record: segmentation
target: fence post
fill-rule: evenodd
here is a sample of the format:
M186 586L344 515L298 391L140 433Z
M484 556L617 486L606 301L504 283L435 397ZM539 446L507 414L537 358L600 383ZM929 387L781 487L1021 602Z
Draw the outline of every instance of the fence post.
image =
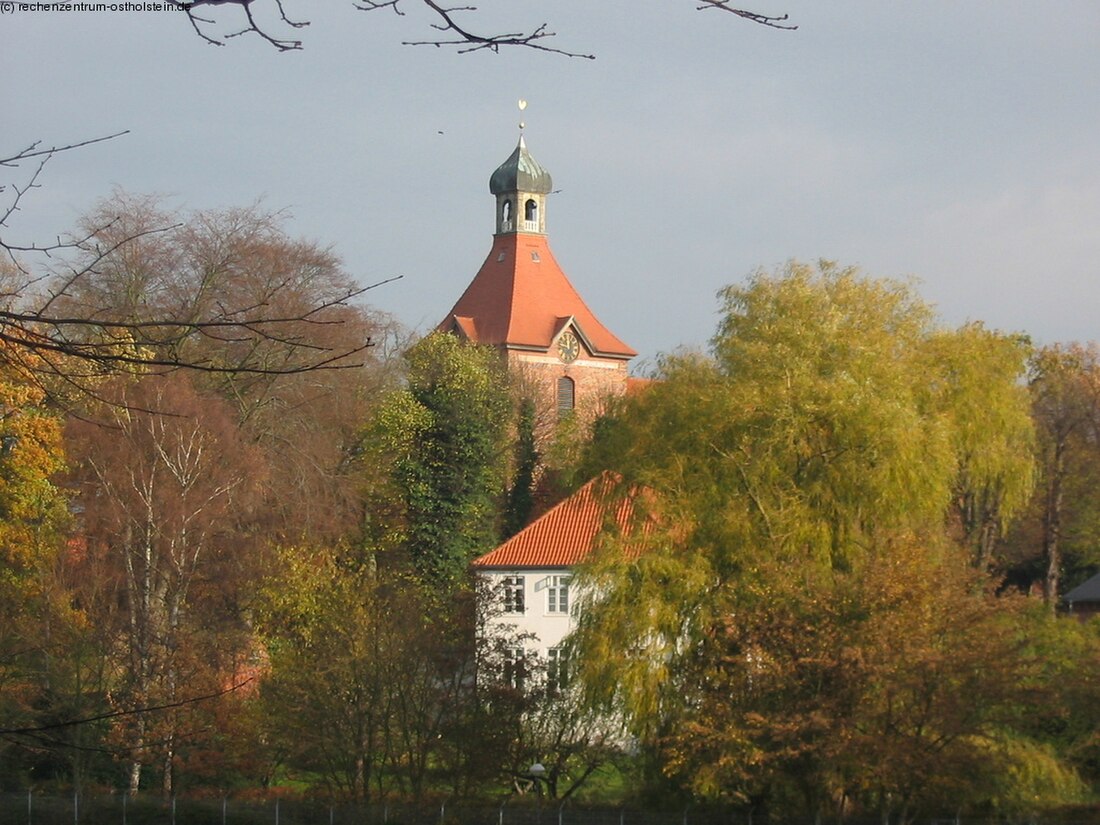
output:
M227 797L223 796L222 813L222 825L226 825L227 813Z
M73 799L73 805L74 825L78 825L79 821L79 796L78 792L74 790Z
M280 802L279 798L276 798L275 807L275 825L279 825L280 817Z
M176 797L173 795L171 799L171 821L172 825L176 825Z
M443 825L445 821L445 808L446 802L441 803L440 810L440 825Z
M128 791L124 791L122 798L123 812L122 821L122 825L127 825L128 799L129 795Z
M27 798L27 821L28 825L32 825L32 810L33 790L29 788Z

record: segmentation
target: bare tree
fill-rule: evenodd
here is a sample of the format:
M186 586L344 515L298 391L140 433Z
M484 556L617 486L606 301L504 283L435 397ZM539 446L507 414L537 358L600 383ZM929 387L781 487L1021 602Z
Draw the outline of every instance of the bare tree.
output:
M484 32L476 30L465 22L470 15L478 11L476 6L442 3L435 0L351 0L354 8L364 11L387 9L402 17L410 6L427 10L433 22L429 26L436 34L424 39L402 41L404 45L426 45L454 47L460 52L486 50L498 51L502 46L518 46L571 57L594 59L594 55L551 46L546 41L556 35L546 22L515 32ZM293 30L309 26L308 20L292 20L287 14L282 0L167 0L171 4L184 11L196 33L204 40L214 45L224 45L230 39L250 33L258 36L282 52L302 49L302 40L274 35L257 20L254 9L277 12L280 23ZM770 28L792 30L798 27L788 23L788 15L769 15L731 6L729 0L695 0L697 10L719 10ZM227 5L239 7L242 19L239 28L221 33L213 31L219 22L202 15L201 8Z
M347 336L321 335L321 329L346 324L358 297L391 278L361 288L346 276L337 289L328 289L312 304L284 301L285 282L269 280L265 290L233 291L226 276L231 260L205 262L214 268L151 303L139 279L132 282L130 313L119 312L117 306L97 306L84 299L95 291L88 285L121 271L161 244L162 239L187 229L178 216L160 211L137 221L133 215L111 210L109 201L74 234L43 241L20 242L11 238L11 223L39 182L47 162L59 153L120 137L121 133L46 148L38 141L0 160L0 172L7 172L7 181L0 180L0 334L6 357L56 398L69 391L91 395L104 377L121 372L166 372L182 368L211 373L267 376L356 367L372 343L368 336L350 343ZM201 346L204 340L222 355L232 350L241 356L227 361L210 357L211 346ZM283 354L276 360L259 357L274 350Z

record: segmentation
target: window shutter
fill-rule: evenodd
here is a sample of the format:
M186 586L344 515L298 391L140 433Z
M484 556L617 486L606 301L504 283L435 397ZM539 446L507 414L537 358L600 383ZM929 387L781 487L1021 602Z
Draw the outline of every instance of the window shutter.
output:
M558 379L557 388L557 407L559 416L565 415L574 409L575 397L575 386L573 380L568 377L563 377Z

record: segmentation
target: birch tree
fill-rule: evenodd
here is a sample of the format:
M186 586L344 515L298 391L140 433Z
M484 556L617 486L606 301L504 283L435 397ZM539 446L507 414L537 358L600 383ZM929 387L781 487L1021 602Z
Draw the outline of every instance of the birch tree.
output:
M187 633L196 586L227 560L229 554L247 547L235 536L259 475L256 452L241 441L227 410L218 400L197 394L185 376L131 380L103 391L113 404L101 412L110 419L106 426L76 421L72 427L86 534L91 548L114 563L126 609L121 629L126 651L126 687L121 702L133 709L177 702L197 686L187 683L192 673L187 662L196 660L188 645L202 643L208 655L217 634L207 627L200 635ZM143 765L157 752L164 791L172 792L176 732L170 718L153 741L150 716L137 712L123 737L130 756L127 781L131 794L139 789Z

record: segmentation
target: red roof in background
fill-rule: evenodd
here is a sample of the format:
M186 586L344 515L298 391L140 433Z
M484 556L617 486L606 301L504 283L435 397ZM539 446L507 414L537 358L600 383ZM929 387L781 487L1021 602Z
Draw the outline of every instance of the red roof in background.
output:
M590 481L497 548L473 561L472 566L479 568L502 567L570 567L584 560L595 548L595 543L609 516L624 531L628 530L634 513L634 496L617 494L619 479L613 473L605 472Z
M439 328L450 332L457 326L467 338L478 343L548 350L567 319L572 318L585 341L592 346L593 354L626 359L638 354L608 330L589 309L559 266L550 250L546 236L537 234L514 233L494 236L493 247L479 271Z

